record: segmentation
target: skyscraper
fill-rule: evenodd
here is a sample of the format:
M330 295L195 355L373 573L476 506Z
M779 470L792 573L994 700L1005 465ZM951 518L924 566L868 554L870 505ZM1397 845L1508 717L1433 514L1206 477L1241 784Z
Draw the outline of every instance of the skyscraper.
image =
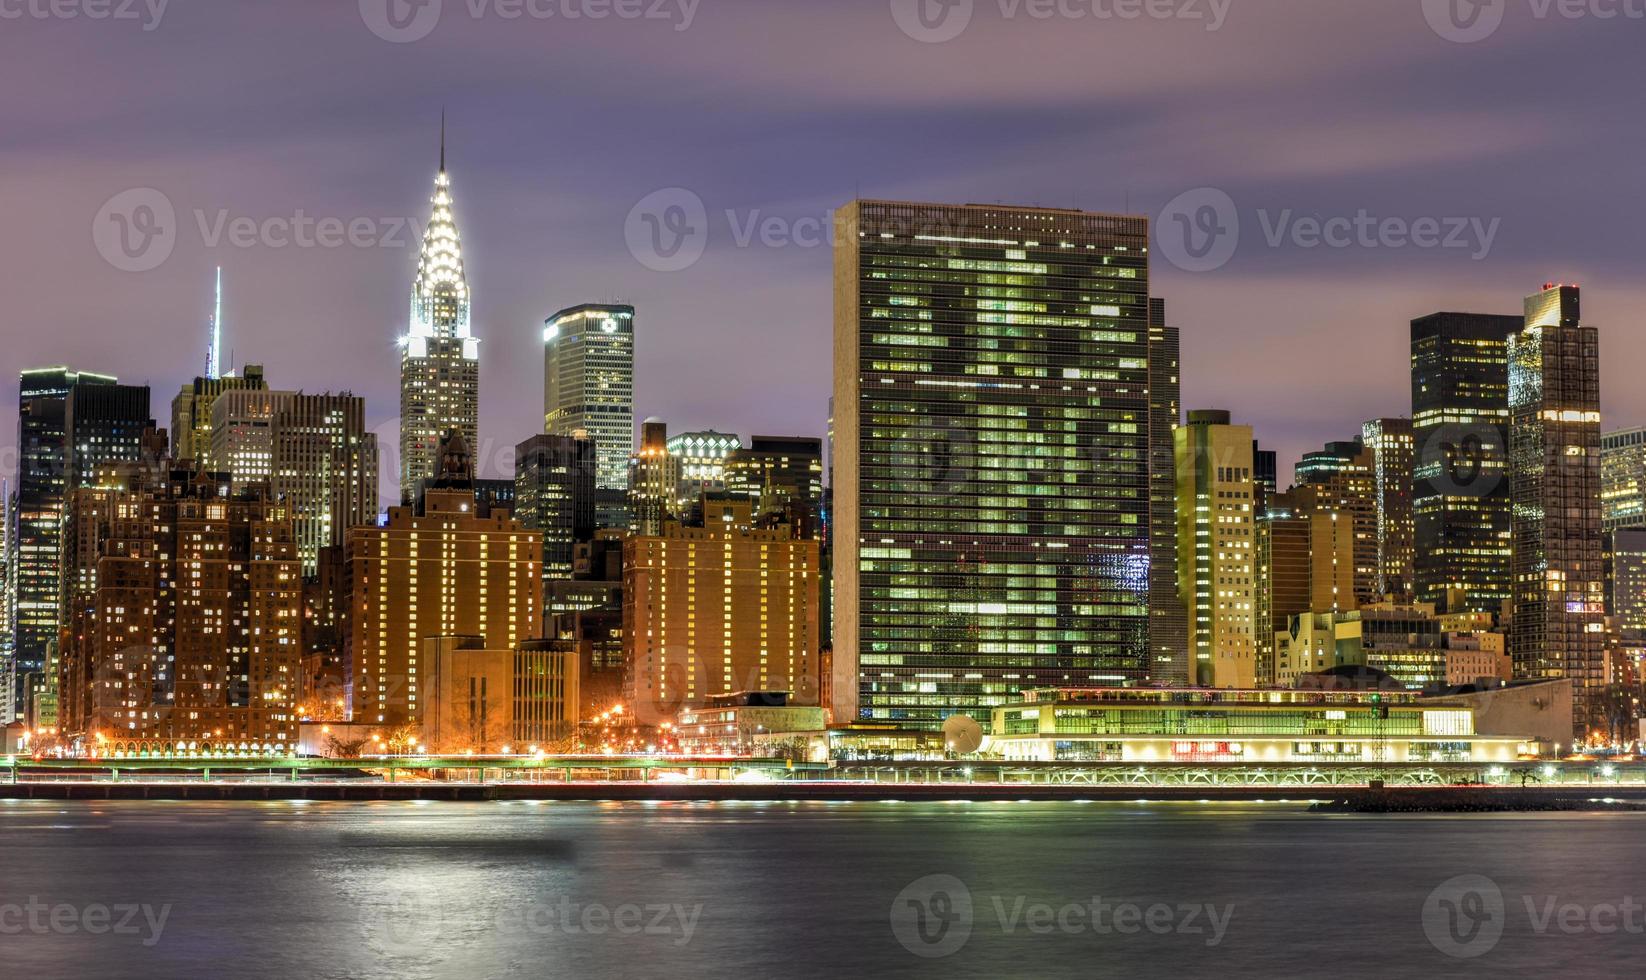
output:
M15 527L16 497L8 480L0 476L0 724L8 724L15 719L16 708L13 695L15 688L15 664L14 659L16 600L16 531Z
M1522 318L1468 313L1437 313L1412 322L1412 412L1415 452L1413 501L1415 598L1444 612L1499 612L1510 593L1510 511L1507 466L1508 400L1507 338L1523 326Z
M1210 687L1250 689L1256 682L1257 569L1256 542L1256 483L1253 470L1253 439L1251 426L1234 425L1227 410L1190 411L1187 424L1176 431L1175 446L1179 594L1187 613L1195 684Z
M702 501L702 527L668 521L658 534L641 533L623 541L623 629L626 699L643 724L670 720L679 708L703 704L710 696L740 692L789 691L795 704L817 704L819 695L818 666L819 541L796 537L792 526L754 527L750 501L713 496Z
M61 519L66 482L67 451L66 404L69 391L77 385L116 385L116 378L58 367L24 371L20 377L19 448L15 549L14 698L17 714L27 714L30 687L44 684L49 649L56 643L59 629Z
M275 499L285 504L294 529L304 575L316 575L321 549L342 546L347 528L374 523L378 514L379 456L376 434L366 430L364 400L348 393L312 395L290 391L229 390L214 399L211 427L211 468L230 475L236 485L267 483Z
M436 475L440 437L452 429L462 434L468 446L478 450L479 384L479 340L471 331L471 304L445 160L444 128L442 124L440 166L432 199L432 215L424 235L411 301L409 334L401 340L400 486L403 503L413 501L420 482Z
M753 502L755 521L760 522L781 518L793 525L799 537L810 538L820 537L823 496L822 441L816 438L757 436L752 436L749 448L736 450L725 460L725 485L727 494Z
M586 304L561 310L547 319L544 332L545 358L545 431L556 435L585 435L595 441L598 462L597 488L607 490L627 490L629 459L635 448L634 413L634 307L625 305Z
M681 460L668 449L667 424L662 419L648 418L641 424L641 445L630 459L629 497L634 517L633 530L642 535L655 536L662 533L663 522L676 516L680 510Z
M467 480L437 479L424 493L420 507L390 507L385 526L350 528L345 548L349 601L345 618L345 656L355 721L387 725L420 724L427 699L427 664L419 662L427 637L458 635L480 637L487 650L515 650L523 640L540 637L543 597L541 534L526 529L505 510L478 517L471 475Z
M1602 438L1602 460L1601 469L1603 520L1605 529L1609 532L1625 528L1646 527L1646 427L1605 433Z
M1150 678L1156 681L1186 686L1192 677L1188 638L1188 614L1179 591L1176 498L1175 432L1182 422L1179 329L1167 325L1165 300L1150 299L1149 357L1150 568Z
M990 720L990 709L1032 686L1122 683L1149 676L1150 545L1148 229L1146 218L1002 205L956 206L857 200L836 214L833 702L837 721L860 717L931 729L956 712Z
M1411 420L1402 418L1382 418L1363 423L1362 441L1371 455L1376 526L1377 564L1377 592L1381 597L1405 600L1412 594L1414 553L1414 531L1412 505L1412 488L1415 447Z
M1517 678L1570 678L1574 687L1574 714L1580 738L1598 721L1597 696L1605 683L1605 575L1600 483L1601 455L1598 330L1581 322L1581 295L1577 286L1551 285L1526 300L1525 328L1509 339L1510 473L1513 541L1513 615L1509 643Z
M575 543L592 540L596 527L595 504L596 453L593 441L562 435L538 435L517 446L515 470L516 502L514 513L524 527L541 533L543 540L543 577L547 580L572 578Z
M283 756L295 751L303 607L303 591L294 533L286 508L259 486L237 491L224 477L180 470L156 486L134 467L125 467L96 486L71 491L67 510L70 533L64 555L69 626L62 670L62 728L104 755L181 754L185 750Z
M226 391L239 390L263 391L267 389L263 366L247 365L239 375L221 376L216 378L198 377L182 387L172 403L171 427L172 455L175 460L195 462L201 468L210 469L212 408L217 398Z

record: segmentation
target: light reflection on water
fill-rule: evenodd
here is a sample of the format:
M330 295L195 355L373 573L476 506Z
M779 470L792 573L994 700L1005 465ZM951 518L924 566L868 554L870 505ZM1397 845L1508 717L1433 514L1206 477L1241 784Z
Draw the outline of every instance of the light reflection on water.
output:
M1646 817L1624 814L1321 816L1297 804L1149 803L438 803L37 803L0 807L0 957L8 977L331 977L462 978L568 975L583 977L1167 975L1222 976L1445 974L1474 965L1513 975L1622 969L1646 949L1646 935L1537 932L1529 909L1572 904L1587 908L1646 895ZM1476 961L1440 953L1424 928L1424 906L1437 886L1461 875L1483 875L1502 891L1504 936ZM6 909L44 904L171 906L159 939L20 928ZM1097 929L1096 906L1158 911L1157 927ZM1198 908L1229 917L1220 936L1206 932ZM961 897L970 902L964 937L957 928Z

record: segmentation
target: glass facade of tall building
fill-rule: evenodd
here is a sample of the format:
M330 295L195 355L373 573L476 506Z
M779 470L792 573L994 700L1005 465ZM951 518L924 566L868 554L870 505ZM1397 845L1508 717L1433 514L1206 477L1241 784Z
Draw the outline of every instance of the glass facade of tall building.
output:
M1602 438L1602 502L1604 527L1608 532L1626 528L1646 527L1646 427L1605 433Z
M543 534L543 574L545 579L571 579L576 542L592 540L596 525L595 492L596 453L593 441L560 435L539 435L520 443L516 450L514 516L527 528Z
M1385 599L1407 599L1412 593L1414 534L1412 506L1412 485L1415 449L1412 424L1409 419L1383 417L1363 424L1362 441L1371 454L1375 497L1377 562L1377 592Z
M1140 680L1149 674L1150 543L1148 226L1146 218L1006 206L953 206L859 200L837 212L834 499L835 514L834 711L837 722L859 717L933 729L952 713L970 714L982 723L1021 690L1049 684L1104 684Z
M1437 313L1412 322L1412 411L1415 454L1413 486L1415 599L1447 612L1500 612L1510 593L1510 506L1507 470L1508 390L1507 339L1524 325L1521 317L1463 313Z
M598 461L596 483L601 490L628 490L630 456L635 451L634 406L635 309L631 306L590 304L573 307L555 313L545 322L545 431L550 434L583 436L594 440Z
M1187 611L1178 593L1177 552L1175 433L1182 420L1179 329L1167 325L1165 301L1157 298L1150 301L1150 478L1151 520L1150 621L1151 679L1161 683L1188 684L1190 677Z
M1510 470L1512 509L1514 603L1509 646L1517 678L1570 678L1574 683L1574 716L1581 736L1599 719L1598 696L1605 685L1605 575L1600 483L1601 453L1598 329L1582 324L1580 294L1576 286L1555 285L1527 299L1525 328L1509 340Z

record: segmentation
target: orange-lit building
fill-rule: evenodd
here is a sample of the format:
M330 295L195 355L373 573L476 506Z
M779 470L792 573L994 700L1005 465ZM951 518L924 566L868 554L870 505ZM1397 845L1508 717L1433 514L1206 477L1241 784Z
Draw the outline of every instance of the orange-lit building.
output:
M791 692L791 704L819 704L819 541L797 538L788 524L768 529L753 527L750 501L705 498L703 527L666 523L660 536L634 536L624 543L624 597L625 697L643 726L671 720L681 708L704 704L713 696L748 690Z

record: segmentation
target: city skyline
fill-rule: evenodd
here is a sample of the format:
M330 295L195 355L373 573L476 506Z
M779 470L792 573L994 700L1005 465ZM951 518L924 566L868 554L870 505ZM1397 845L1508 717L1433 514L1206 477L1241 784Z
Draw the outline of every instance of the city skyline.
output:
M22 289L17 316L46 328L7 349L3 373L63 362L167 390L190 379L164 352L200 349L214 266L225 266L224 365L258 363L313 390L355 390L385 448L397 443L393 351L416 251L413 233L397 248L206 247L198 222L294 215L423 219L441 105L449 106L452 160L485 353L481 437L502 451L536 428L542 318L574 302L623 301L641 308L636 411L684 430L752 431L751 404L779 431L821 436L828 389L828 247L737 245L750 222L775 216L795 231L855 196L1058 205L1158 215L1178 193L1219 186L1241 206L1244 245L1226 268L1196 275L1157 261L1156 277L1183 335L1185 408L1229 408L1281 454L1281 469L1367 419L1399 414L1405 324L1442 308L1513 314L1526 282L1577 281L1589 288L1591 317L1612 336L1608 365L1646 358L1630 317L1646 296L1626 275L1634 200L1588 191L1551 210L1529 187L1615 186L1610 167L1629 167L1641 154L1626 142L1605 161L1552 155L1571 141L1606 132L1642 71L1632 59L1603 57L1619 43L1599 21L1509 22L1489 41L1459 46L1434 35L1416 8L1393 17L1346 7L1310 18L1289 4L1243 4L1216 33L1200 25L1007 23L982 12L962 38L927 46L902 35L881 3L812 11L817 29L861 32L863 80L829 96L809 95L807 122L786 129L795 59L764 58L720 68L698 83L734 100L730 119L695 118L687 145L661 77L703 46L735 45L764 30L778 52L801 46L807 35L753 4L705 5L688 32L646 23L536 25L454 18L417 44L387 44L360 23L357 11L178 10L139 45L103 28L61 31L63 45L103 71L139 76L177 99L155 100L102 84L106 105L86 119L133 146L118 165L87 156L89 144L50 123L50 96L7 110L13 144L5 196L30 234L0 247L7 276L60 289ZM190 117L208 98L149 78L148 59L208 28L220 35L210 63L258 77L280 66L252 43L252 29L293 36L321 27L316 55L359 86L327 93L327 112L296 112L316 99L313 81L257 93L234 120L202 134ZM1488 262L1449 250L1268 247L1261 210L1275 223L1288 208L1299 215L1474 216L1503 223ZM179 211L184 238L160 268L132 274L109 267L88 240L92 218L111 195L139 186L161 189ZM636 202L665 187L686 187L704 200L715 227L705 257L684 272L655 272L636 261L625 244L625 219ZM1248 337L1329 358L1352 336L1381 338L1354 376L1255 393L1217 370L1226 363L1258 368ZM973 83L941 92L905 66L938 68L1017 37L1046 50L1048 62L994 92ZM543 99L543 91L625 46L645 56L631 79L587 99ZM1114 93L1081 83L1049 101L1034 82L1062 74L1076 53L1116 59L1135 70ZM1581 104L1538 90L1509 67L1532 45L1583 73ZM1620 426L1646 422L1646 395L1603 377L1604 412ZM977 124L1002 126L1023 149L997 145L963 164L933 162L975 139ZM748 158L731 150L748 126L789 134L793 144ZM15 47L16 35L0 40L19 65L74 91L87 84ZM1286 112L1294 88L1342 100L1332 119ZM547 151L571 133L614 150L575 160ZM1278 63L1270 55L1308 29L1324 49ZM782 315L723 321L726 298ZM1151 63L1150 53L1170 49L1203 53L1205 64ZM533 39L569 37L583 46L546 60ZM1396 67L1407 80L1370 92L1359 81ZM788 363L782 378L751 377L752 364ZM868 93L890 87L904 96L870 111ZM712 326L726 351L696 342ZM1209 91L1211 70L1239 76ZM477 446L483 474L502 475ZM1247 140L1278 149L1254 157ZM16 430L9 403L0 430Z

